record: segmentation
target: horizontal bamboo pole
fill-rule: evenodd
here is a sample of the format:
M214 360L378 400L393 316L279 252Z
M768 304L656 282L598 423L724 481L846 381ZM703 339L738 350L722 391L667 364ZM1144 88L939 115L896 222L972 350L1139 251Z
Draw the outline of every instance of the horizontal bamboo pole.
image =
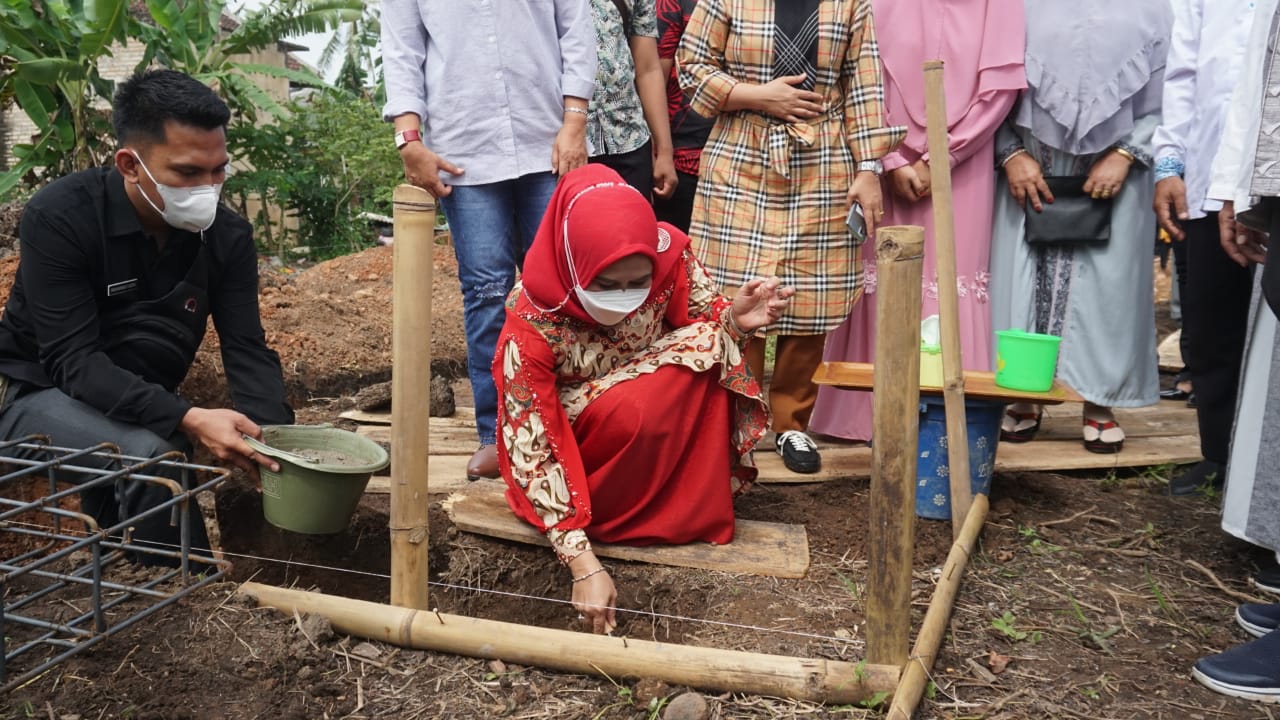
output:
M336 632L410 647L584 674L650 678L701 689L747 693L833 703L854 703L882 692L893 692L898 682L900 667L760 654L737 651L695 647L537 627L377 604L370 602L249 582L242 585L239 592L254 598L262 606L275 608L286 613L310 613L327 617Z
M932 597L915 644L887 716L887 720L910 720L923 695L927 678L943 641L960 583L988 513L989 504L986 494L976 494L974 498L958 538L954 541Z

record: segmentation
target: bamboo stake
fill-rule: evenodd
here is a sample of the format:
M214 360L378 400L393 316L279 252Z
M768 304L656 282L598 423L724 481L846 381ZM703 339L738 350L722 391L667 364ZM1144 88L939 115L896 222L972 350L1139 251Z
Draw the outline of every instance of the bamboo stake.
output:
M792 698L815 702L854 703L880 692L893 692L901 670L895 666L788 657L680 645L552 629L387 606L359 600L245 582L239 592L255 598L259 604L289 613L314 613L328 618L336 632L410 647L585 674L653 678L673 685Z
M950 490L953 538L958 538L972 500L960 335L950 159L942 61L937 60L924 63L927 137L928 142L931 191L934 215L934 241L940 317Z
M880 227L876 251L879 283L876 306L875 366L873 403L875 421L871 479L867 616L874 621L867 624L867 661L902 667L908 660L914 524L914 501L918 452L919 402L920 325L924 230L918 226Z
M391 487L389 528L391 544L391 604L425 611L428 605L428 515L430 367L435 200L428 192L416 186L401 184L393 192L394 217L393 276Z
M905 668L886 720L909 720L922 699L927 679L947 631L948 623L961 580L986 518L989 506L987 496L979 493L974 499L959 536L953 544L934 592L908 663Z

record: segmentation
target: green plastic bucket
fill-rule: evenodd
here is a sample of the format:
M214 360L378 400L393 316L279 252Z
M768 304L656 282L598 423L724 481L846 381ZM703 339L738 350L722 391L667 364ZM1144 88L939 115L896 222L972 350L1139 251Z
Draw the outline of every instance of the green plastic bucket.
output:
M1031 392L1046 392L1051 389L1055 375L1061 338L1057 336L1027 332L1016 329L996 331L997 368L995 381L998 386L1010 389Z
M264 516L269 523L286 530L308 534L330 534L340 532L346 528L373 472L385 468L389 463L389 453L374 441L351 432L329 426L282 425L262 427L262 442L246 437L246 442L256 451L277 460L281 469L277 472L260 466Z

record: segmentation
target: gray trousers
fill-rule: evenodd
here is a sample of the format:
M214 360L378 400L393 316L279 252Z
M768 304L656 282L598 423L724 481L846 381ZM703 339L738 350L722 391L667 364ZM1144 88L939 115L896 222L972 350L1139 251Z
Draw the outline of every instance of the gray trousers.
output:
M14 440L33 434L47 436L53 446L80 449L106 442L116 444L123 455L152 458L174 450L190 455L191 445L181 432L165 439L149 430L110 419L97 409L70 397L57 388L41 388L11 380L0 405L0 440ZM122 479L114 487L93 487L81 493L81 511L95 518L101 528L110 527L173 498L170 490L158 484ZM171 546L162 549L177 551L180 544L180 527L170 524L172 514L163 511L147 517L134 525L133 537L135 541ZM188 505L192 549L206 554L210 545L202 516L196 503ZM15 448L2 451L4 455L42 461L48 455L37 451ZM110 467L111 461L105 458L86 457L76 462L85 467ZM180 474L173 469L157 468L153 474L181 482ZM138 559L153 565L154 556L139 555ZM75 482L77 478L64 472L60 478Z

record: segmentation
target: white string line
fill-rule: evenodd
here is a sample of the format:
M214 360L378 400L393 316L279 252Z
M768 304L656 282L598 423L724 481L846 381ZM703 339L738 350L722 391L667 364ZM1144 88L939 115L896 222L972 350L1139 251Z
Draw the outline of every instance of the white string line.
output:
M827 641L848 645L861 645L859 640L812 633L691 617L617 607L614 611L635 615L683 622L704 624L720 627L747 630ZM224 556L334 572L346 573L390 580L390 574L335 567L306 562L229 552L221 549L220 554ZM465 591L572 606L572 602L567 600L478 587L460 585L428 580L428 586L453 590ZM49 531L53 531L50 527L10 520L8 524ZM180 545L151 541L146 541L152 545L180 550ZM70 530L66 534L78 533L80 531ZM86 538L88 533L79 533Z

